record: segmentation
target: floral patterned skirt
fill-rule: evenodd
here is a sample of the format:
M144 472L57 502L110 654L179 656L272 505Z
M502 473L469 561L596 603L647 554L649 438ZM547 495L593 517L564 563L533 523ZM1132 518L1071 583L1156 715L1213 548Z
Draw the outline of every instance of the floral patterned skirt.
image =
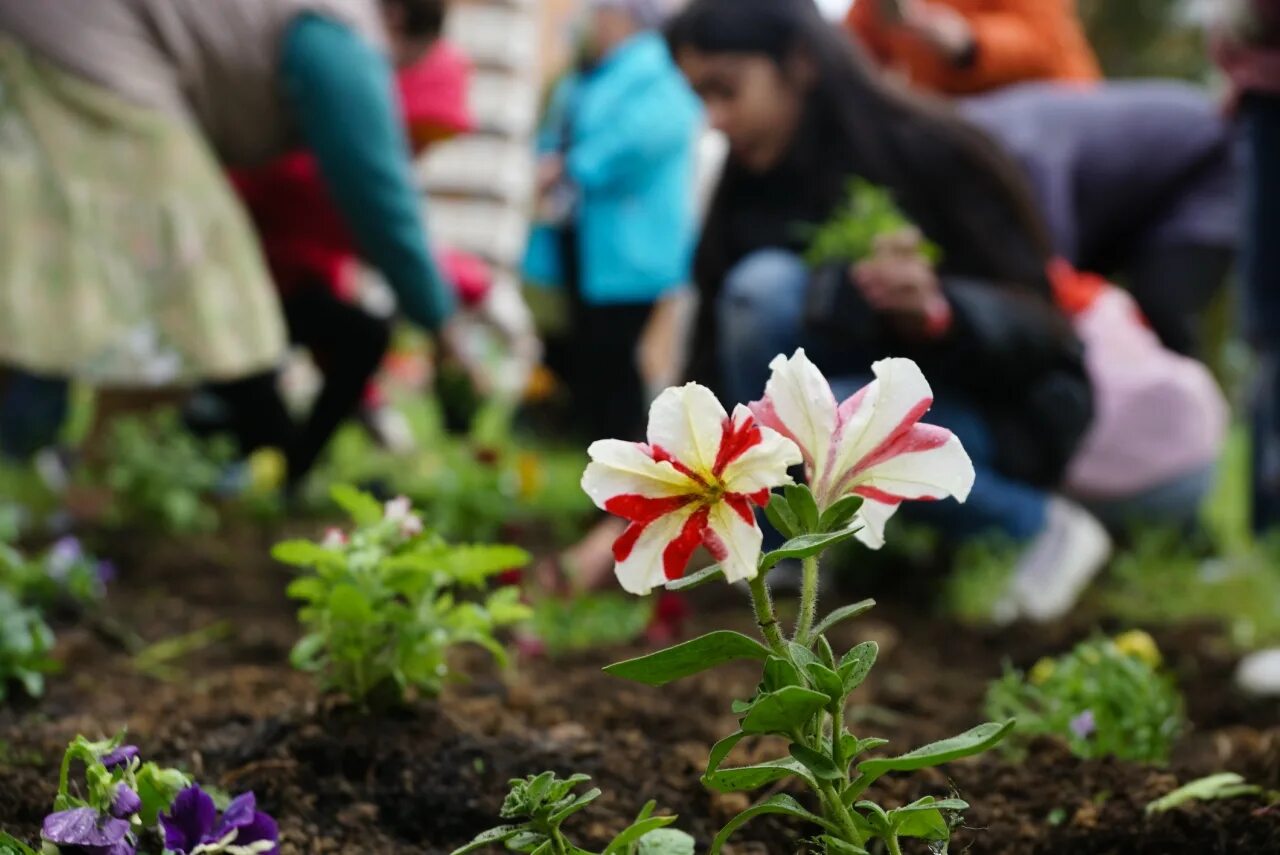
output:
M78 378L102 386L139 387L234 379L271 368L283 355L286 337L278 302L250 223L210 150L193 128L176 118L133 106L104 89L55 68L0 33L0 362L41 374Z

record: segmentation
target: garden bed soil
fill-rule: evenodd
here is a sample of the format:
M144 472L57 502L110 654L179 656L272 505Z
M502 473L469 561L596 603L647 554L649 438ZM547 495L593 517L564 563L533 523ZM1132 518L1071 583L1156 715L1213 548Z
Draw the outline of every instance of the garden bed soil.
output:
M317 694L308 676L290 670L286 657L296 634L293 606L282 595L289 573L265 557L276 535L245 529L218 540L103 540L122 570L100 621L64 628L58 650L68 667L41 701L0 710L0 828L33 838L51 802L62 747L79 731L96 737L126 726L147 757L187 769L201 780L235 792L252 789L281 823L283 853L447 853L494 823L509 778L547 770L588 772L606 795L569 827L584 845L600 845L652 797L705 847L722 823L749 804L747 796L711 794L698 782L710 745L736 728L728 700L749 697L759 672L749 664L726 667L656 690L603 675L601 665L641 652L639 647L601 651L560 661L530 660L508 674L497 673L470 651L462 657L478 671L476 679L399 714L370 717ZM1192 726L1168 768L1075 759L1054 741L1039 741L1021 763L995 753L921 773L881 779L875 794L888 803L953 793L972 803L951 851L987 855L1188 855L1280 853L1280 809L1249 798L1188 806L1151 818L1144 805L1192 778L1232 770L1267 788L1280 789L1280 704L1243 698L1230 687L1233 658L1215 628L1190 626L1153 633L1185 689ZM985 687L1006 660L1023 667L1088 635L1089 623L997 632L969 630L923 613L889 590L882 606L840 632L843 646L872 637L881 643L881 663L855 697L859 735L884 735L899 752L978 724ZM182 659L182 673L164 681L139 673L113 626L132 627L149 642L191 632L230 618L234 632ZM734 840L731 853L793 853L810 830L773 818L750 823ZM714 585L696 592L694 630L745 626L742 592ZM766 741L730 760L768 760L782 749Z

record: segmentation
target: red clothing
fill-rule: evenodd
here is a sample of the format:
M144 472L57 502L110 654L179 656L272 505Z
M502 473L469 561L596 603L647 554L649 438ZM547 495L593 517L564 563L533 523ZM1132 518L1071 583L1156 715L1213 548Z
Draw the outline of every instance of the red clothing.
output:
M1096 57L1088 42L1076 12L1074 0L931 0L962 13L971 28L976 50L972 64L958 67L909 29L886 18L881 9L881 0L856 0L846 19L846 25L881 65L904 73L917 86L949 95L972 94L1028 80L1097 81L1102 77Z
M351 234L325 186L313 155L299 150L259 168L233 171L231 178L254 221L268 265L279 290L286 296L299 288L322 283L344 298L349 297L358 256ZM466 59L448 43L439 42L419 63L399 72L398 80L404 116L414 150L419 153L436 141L471 130L473 124L465 96L470 70ZM466 280L466 288L459 291L464 303L482 298L488 287L487 270L477 274L477 261L460 261L457 255L445 253L440 260L445 275L452 281Z

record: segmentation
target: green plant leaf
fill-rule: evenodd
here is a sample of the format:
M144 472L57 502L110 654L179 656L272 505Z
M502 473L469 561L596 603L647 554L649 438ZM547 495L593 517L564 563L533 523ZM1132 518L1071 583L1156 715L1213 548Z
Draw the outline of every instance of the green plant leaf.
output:
M859 764L858 769L861 777L874 779L888 772L912 771L943 764L984 752L1000 742L1014 726L1014 721L1010 720L1003 723L985 723L956 736L930 744L898 757L868 759Z
M856 757L869 750L873 750L888 744L888 740L876 737L870 737L862 739L857 738L854 734L847 732L841 735L843 756L852 762Z
M717 855L735 832L748 822L760 816L781 814L804 820L821 826L831 832L837 831L828 822L804 809L794 798L784 794L778 794L740 813L725 825L713 841L709 850L709 855Z
M725 759L733 749L747 734L740 730L718 741L711 749L704 778L716 772Z
M639 841L634 855L694 855L696 848L696 842L694 838L685 832L671 828L663 828L648 832Z
M344 560L342 553L325 547L311 541L302 539L295 539L278 543L271 549L271 555L276 561L291 566L307 568L311 567L340 565Z
M822 513L819 523L819 530L825 532L839 531L848 527L863 504L862 496L850 495L838 500Z
M584 809L601 796L603 792L598 788L593 788L571 800L568 804L554 812L550 818L551 824L557 826L570 816Z
M440 559L441 567L453 578L464 584L478 586L491 576L526 566L531 560L529 553L517 547L501 545L464 545L450 548Z
M936 800L931 797L924 797L916 802L888 812L891 825L898 836L915 838L931 841L948 841L951 835L951 825L941 811L962 811L968 808L968 803L958 799Z
M815 636L821 636L835 626L843 622L860 616L873 608L876 604L875 599L867 599L862 601L836 609L823 618L816 626L813 631Z
M1262 791L1261 787L1247 784L1243 777L1234 773L1219 773L1195 780L1178 788L1164 796L1149 803L1146 808L1146 814L1153 815L1166 812L1191 802L1225 799L1258 794Z
M766 517L777 532L787 539L793 538L802 533L802 525L789 503L782 495L776 493L771 495L769 502L764 509Z
M742 730L750 734L762 734L773 733L788 734L808 724L815 714L829 703L825 694L797 686L789 686L774 692L761 695L744 718L741 725Z
M505 843L525 830L525 825L505 825L493 828L481 833L468 844L453 851L450 855L463 855L498 844Z
M842 658L838 669L842 680L844 692L846 696L851 693L860 686L872 669L878 656L878 644L872 640L857 645L846 653Z
M375 614L371 603L363 591L351 584L341 584L334 587L329 595L328 606L329 612L334 621L345 623L356 624L370 623L375 620Z
M5 832L0 832L0 855L40 855L37 851L15 837Z
M764 555L761 561L761 571L766 572L782 561L788 559L804 559L820 553L830 547L846 541L855 535L858 529L850 528L839 532L803 535L790 539L780 548Z
M791 756L801 763L819 780L838 780L843 777L843 773L829 756L797 743L792 743L789 747L789 752Z
M665 586L666 590L679 592L691 590L724 578L723 569L720 564L715 564L679 579L669 581Z
M827 855L869 855L867 850L828 835L823 835L820 839Z
M811 663L805 669L813 686L819 691L827 695L831 705L839 704L843 702L845 695L841 679L837 672L819 663Z
M384 510L382 505L370 495L349 485L337 484L331 488L330 495L333 500L343 511L347 513L358 526L370 526L382 521L384 514Z
M804 766L792 757L788 757L749 766L723 768L701 778L704 785L719 792L728 792L751 791L791 776L796 776L806 781L812 788L816 789L816 781Z
M717 631L661 651L608 666L602 670L614 676L653 686L661 686L678 679L707 670L723 663L740 659L766 660L771 652L759 642L739 633L728 631Z
M762 685L765 692L775 692L788 686L796 686L805 687L806 683L799 670L791 661L775 656L770 656L765 665Z
M305 576L293 580L286 588L286 593L289 598L307 601L313 603L324 600L329 595L329 585L322 579L315 576Z
M629 852L629 848L649 833L668 826L677 819L673 816L660 816L644 819L636 822L615 837L601 855L624 855Z
M819 513L816 501L809 487L804 484L790 484L783 487L783 492L791 509L801 525L801 531L807 533L817 533L819 529Z

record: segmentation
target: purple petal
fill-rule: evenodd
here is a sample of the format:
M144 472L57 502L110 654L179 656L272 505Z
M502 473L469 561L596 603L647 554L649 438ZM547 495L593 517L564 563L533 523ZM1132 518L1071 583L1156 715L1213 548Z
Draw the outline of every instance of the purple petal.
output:
M60 846L112 847L124 840L130 828L129 821L102 816L92 808L84 807L54 813L45 818L42 828L43 839Z
M128 765L131 761L139 755L139 749L133 745L121 745L101 757L100 762L109 769L111 770Z
M72 565L82 557L83 553L80 543L74 536L67 536L58 540L49 551L47 558L47 565L50 576L56 579L64 579Z
M217 813L213 800L197 786L193 785L181 791L174 800L167 815L163 813L158 817L164 834L166 848L182 855L197 847L213 829Z
M1089 738L1096 730L1096 718L1092 710L1086 710L1071 720L1069 726L1073 734L1078 738L1083 740Z
M255 811L250 822L237 828L237 835L233 843L237 846L248 846L254 843L265 840L277 845L278 841L278 829L277 824L273 818L267 814L260 811ZM274 846L263 855L276 855L279 846Z
M256 809L256 800L253 792L247 792L233 799L224 812L216 830L212 835L213 839L219 839L231 829L248 825L253 822Z
M112 816L121 819L127 819L137 813L142 807L141 800L137 792L127 785L120 783L117 788L110 812Z
M117 578L118 572L114 563L108 560L103 560L98 562L97 567L97 573L99 581L104 584L109 584Z

